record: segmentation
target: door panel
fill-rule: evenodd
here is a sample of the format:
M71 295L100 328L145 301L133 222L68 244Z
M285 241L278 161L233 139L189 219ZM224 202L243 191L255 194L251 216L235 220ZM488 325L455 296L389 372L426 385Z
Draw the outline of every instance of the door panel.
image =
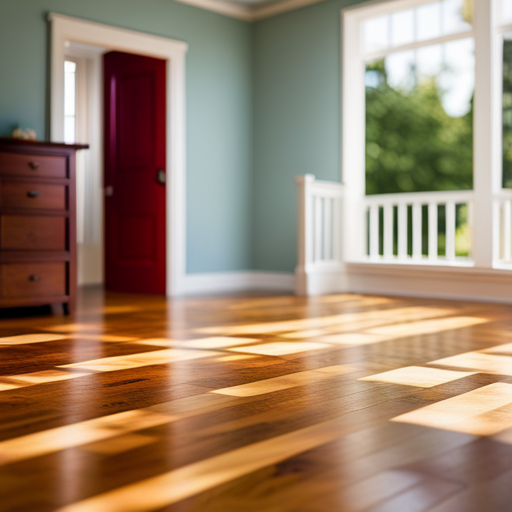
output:
M119 80L120 95L119 100L119 117L120 121L119 132L119 148L120 172L126 172L137 171L140 167L151 166L153 162L153 149L152 142L155 136L155 129L153 116L154 112L154 105L152 105L152 92L155 87L152 73L148 72L133 76L125 77ZM146 99L142 102L140 98Z
M131 216L124 216L121 225L121 235L119 247L120 252L119 257L119 261L136 260L146 260L147 265L156 258L156 237L154 232L155 220L153 216L147 215Z
M104 56L105 104L105 186L113 192L105 197L105 257L106 287L111 290L138 293L165 294L166 251L165 214L165 184L158 181L158 172L166 166L165 142L166 138L166 62L162 60L112 51Z

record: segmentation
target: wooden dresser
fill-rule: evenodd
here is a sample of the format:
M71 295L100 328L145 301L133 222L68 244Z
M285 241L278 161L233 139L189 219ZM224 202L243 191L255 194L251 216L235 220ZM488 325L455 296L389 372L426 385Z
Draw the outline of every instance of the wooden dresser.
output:
M0 138L0 308L63 303L65 313L74 313L76 302L76 203L75 178L75 154L77 150L84 149L89 146L35 142Z

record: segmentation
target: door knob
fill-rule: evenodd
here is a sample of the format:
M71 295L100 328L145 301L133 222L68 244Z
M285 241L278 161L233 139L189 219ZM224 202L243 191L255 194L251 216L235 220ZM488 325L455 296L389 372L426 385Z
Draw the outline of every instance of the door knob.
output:
M110 197L113 196L114 191L113 186L106 186L105 189L105 195L106 197Z
M160 184L165 184L166 182L166 174L164 170L162 169L158 169L157 174L157 182Z

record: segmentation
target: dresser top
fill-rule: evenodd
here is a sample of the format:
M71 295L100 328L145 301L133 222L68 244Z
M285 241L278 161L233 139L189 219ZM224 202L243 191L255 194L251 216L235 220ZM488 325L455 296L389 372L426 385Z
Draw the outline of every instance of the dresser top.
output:
M89 148L89 144L85 144L73 143L75 144L49 142L28 140L23 139L5 138L0 137L0 146L10 145L14 146L25 147L46 148L65 149L77 150Z

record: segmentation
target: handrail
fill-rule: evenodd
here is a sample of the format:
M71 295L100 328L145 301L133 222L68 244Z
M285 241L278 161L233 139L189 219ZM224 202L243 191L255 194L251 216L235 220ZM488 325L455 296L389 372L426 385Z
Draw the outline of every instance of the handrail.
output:
M474 194L473 190L461 190L457 191L447 191L425 192L413 192L386 194L370 195L365 196L364 200L366 204L377 204L382 205L391 204L410 204L418 202L423 204L427 204L433 201L440 203L452 201L456 203L464 203L473 199Z

